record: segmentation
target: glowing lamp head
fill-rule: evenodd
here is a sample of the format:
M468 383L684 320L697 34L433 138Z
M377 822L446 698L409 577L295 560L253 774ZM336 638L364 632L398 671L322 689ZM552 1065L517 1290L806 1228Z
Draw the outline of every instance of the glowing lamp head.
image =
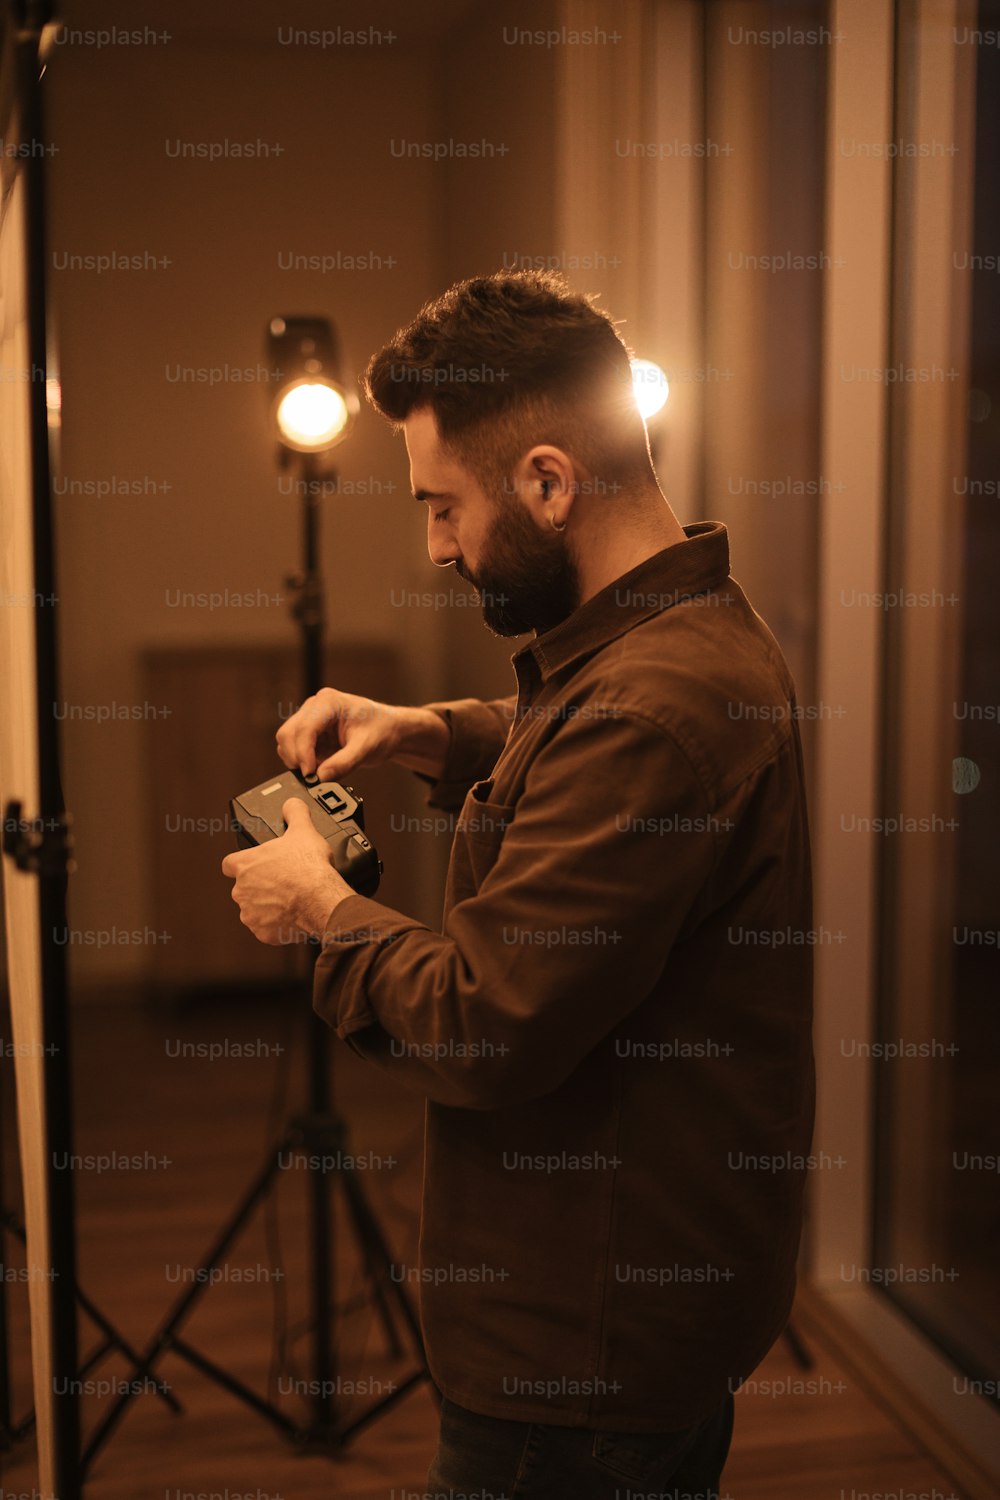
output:
M669 395L669 384L666 374L658 365L648 360L635 358L630 361L632 374L633 390L637 406L644 421L654 416L662 409Z
M267 356L274 383L269 394L272 428L279 441L279 461L283 466L295 452L307 459L325 454L347 437L361 408L336 332L330 320L318 315L273 317L267 326L266 341Z
M332 383L313 377L304 377L284 389L277 399L275 417L281 441L288 447L303 453L322 452L335 445L346 433L352 414L343 393Z

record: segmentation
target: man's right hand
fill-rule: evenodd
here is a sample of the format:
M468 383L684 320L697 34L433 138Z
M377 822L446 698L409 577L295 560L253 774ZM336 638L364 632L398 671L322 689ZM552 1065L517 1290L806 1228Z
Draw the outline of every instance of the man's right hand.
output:
M321 780L341 780L356 768L391 760L435 778L441 776L451 734L443 718L432 710L384 704L328 687L306 700L276 733L278 756L287 767L300 770L304 775L316 774Z

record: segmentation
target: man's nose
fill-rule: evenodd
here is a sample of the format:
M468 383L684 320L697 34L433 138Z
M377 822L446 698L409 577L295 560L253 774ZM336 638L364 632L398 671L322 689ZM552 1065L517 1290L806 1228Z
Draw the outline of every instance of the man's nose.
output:
M454 537L447 528L429 518L427 545L430 560L435 565L441 567L454 563L462 556L461 551Z

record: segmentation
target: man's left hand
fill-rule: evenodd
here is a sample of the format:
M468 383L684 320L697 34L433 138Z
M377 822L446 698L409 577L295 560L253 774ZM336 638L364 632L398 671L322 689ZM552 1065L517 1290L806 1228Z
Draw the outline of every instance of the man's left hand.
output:
M240 907L240 919L262 943L275 946L300 941L306 936L321 937L332 912L342 900L357 893L332 867L330 846L315 827L305 803L299 798L288 798L281 809L287 827L283 835L256 847L228 854L222 862L222 873L235 881L231 895Z

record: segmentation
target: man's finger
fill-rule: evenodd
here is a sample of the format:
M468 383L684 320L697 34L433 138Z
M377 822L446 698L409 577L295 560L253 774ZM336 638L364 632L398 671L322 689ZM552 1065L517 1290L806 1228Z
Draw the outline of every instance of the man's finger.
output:
M337 780L355 767L358 756L346 750L342 750L327 758L317 766L316 773L321 781L330 781Z
M356 733L352 739L322 760L317 766L316 775L323 781L339 780L363 763L371 748L373 737L370 733Z
M309 810L302 798L290 797L284 803L282 807L282 815L286 825L286 832L301 827L313 827L312 818Z

